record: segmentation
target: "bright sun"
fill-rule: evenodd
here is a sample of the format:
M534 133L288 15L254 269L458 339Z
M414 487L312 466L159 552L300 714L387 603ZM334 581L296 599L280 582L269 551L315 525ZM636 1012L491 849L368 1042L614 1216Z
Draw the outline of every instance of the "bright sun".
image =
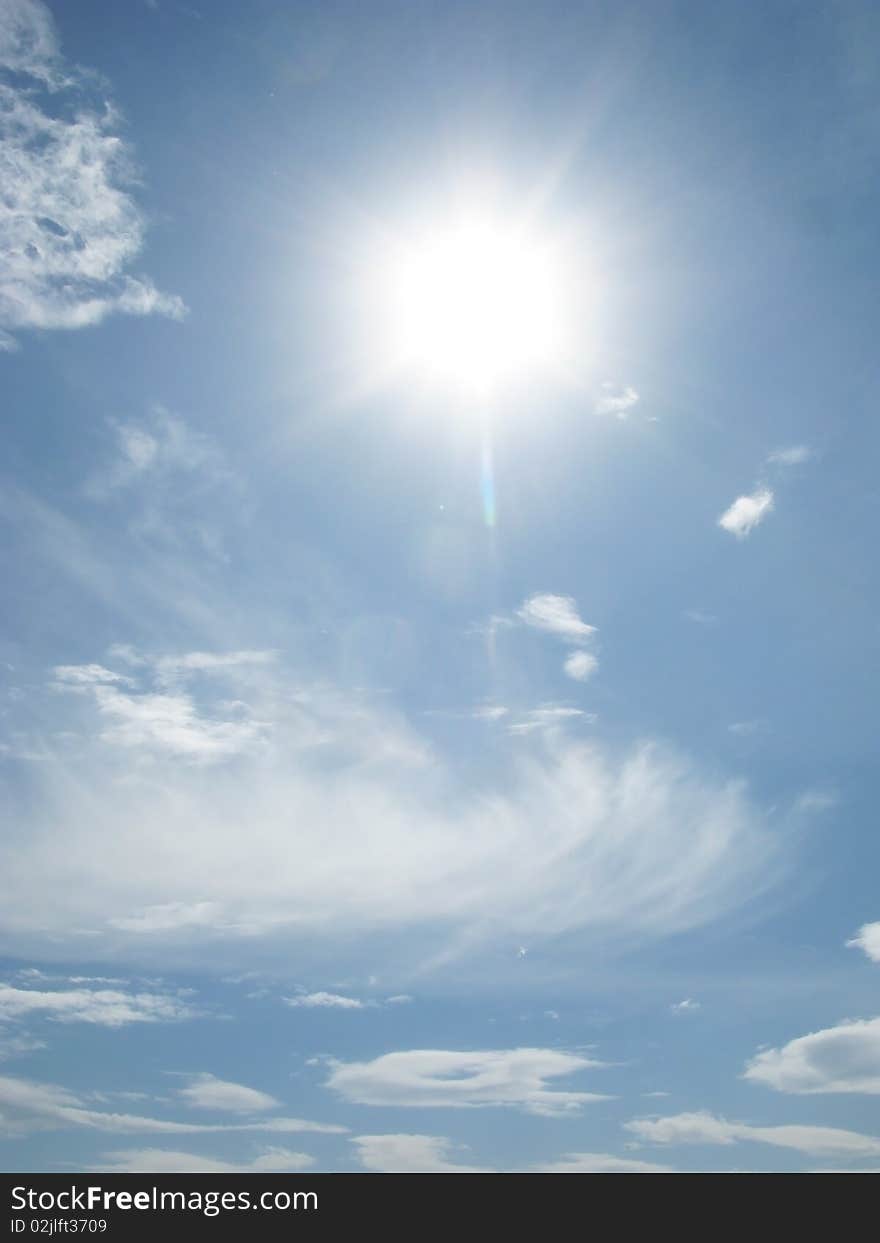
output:
M561 363L565 350L566 325L563 307L562 264L554 247L519 228L503 226L487 219L471 218L395 246L383 263L379 279L381 291L380 330L391 368L470 392L485 392Z

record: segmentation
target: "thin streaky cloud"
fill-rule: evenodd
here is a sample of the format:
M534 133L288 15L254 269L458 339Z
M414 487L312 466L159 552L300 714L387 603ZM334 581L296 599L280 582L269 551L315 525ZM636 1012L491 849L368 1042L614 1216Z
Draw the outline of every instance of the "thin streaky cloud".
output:
M703 1144L727 1146L742 1142L753 1142L791 1149L810 1155L835 1155L851 1157L880 1155L880 1138L838 1128L797 1124L787 1125L757 1126L739 1122L730 1122L703 1110L655 1119L637 1119L624 1124L625 1129L644 1142L666 1145Z
M602 385L602 392L594 404L594 412L599 415L613 415L622 420L627 418L630 411L639 401L640 395L631 385L620 386L606 380Z

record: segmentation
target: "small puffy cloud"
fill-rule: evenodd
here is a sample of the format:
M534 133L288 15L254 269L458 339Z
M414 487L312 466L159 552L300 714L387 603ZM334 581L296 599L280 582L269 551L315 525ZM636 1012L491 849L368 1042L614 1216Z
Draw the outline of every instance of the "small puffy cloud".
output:
M186 1104L193 1108L226 1112L250 1114L276 1108L280 1103L269 1094L240 1084L219 1079L207 1072L194 1076L188 1086L179 1090L178 1094Z
M751 494L741 496L734 501L718 520L718 525L740 539L745 538L772 511L774 504L773 492L766 488L760 488Z
M709 626L715 624L718 620L717 616L700 609L688 609L683 611L682 616L687 620L695 624Z
M574 680L584 682L598 669L598 661L593 654L583 651L575 651L565 660L563 668L566 675Z
M579 615L575 601L571 597L546 593L538 593L526 599L517 611L517 615L525 624L567 640L581 642L589 639L596 632L596 628L584 622Z
M875 962L880 962L880 922L873 922L862 925L855 937L846 942L847 947L858 948L864 951L868 958Z
M758 1053L747 1065L743 1078L781 1091L800 1094L847 1093L880 1094L880 1017L868 1020L849 1021L795 1039L778 1049L771 1049Z
M602 385L602 393L595 403L594 412L600 415L613 415L620 419L626 419L630 410L639 402L639 394L632 386L620 386L606 380Z
M16 76L0 83L0 176L5 188L0 213L0 244L4 257L0 288L0 330L6 343L16 329L74 329L99 322L112 313L181 317L186 309L179 298L161 293L146 276L132 276L127 271L142 249L145 230L143 214L129 191L136 181L116 111L95 91L88 75L65 65L61 57L51 13L39 0L6 0L0 8L0 67Z
M261 1151L256 1157L239 1162L231 1162L182 1151L151 1148L130 1149L102 1154L101 1172L127 1173L252 1173L289 1172L305 1169L314 1165L314 1158L307 1154L276 1147L270 1147Z
M548 1173L639 1173L655 1174L676 1172L673 1167L634 1159L622 1158L610 1154L592 1153L571 1153L557 1161L535 1167L535 1172Z
M691 998L686 998L679 1002L674 1003L670 1006L670 1010L674 1013L682 1014L695 1012L701 1008L701 1003Z
M807 445L796 445L785 448L780 448L770 453L766 459L769 464L788 466L800 465L812 459L815 455L814 451Z
M464 1052L437 1050L412 1050L386 1054L368 1062L334 1063L326 1084L348 1101L359 1104L408 1107L467 1107L508 1106L544 1116L556 1116L578 1111L583 1104L608 1098L600 1095L552 1087L552 1081L585 1069L596 1069L604 1064L580 1055L550 1049L522 1048L518 1049Z
M351 1141L355 1146L359 1163L368 1171L386 1173L475 1173L492 1172L484 1168L458 1162L451 1158L452 1145L448 1139L418 1134L395 1134L365 1135L354 1137Z
M284 999L287 1005L297 1008L327 1008L351 1010L357 1010L365 1008L366 1003L358 999L323 991L312 992Z
M97 990L80 988L47 991L30 988L21 989L7 984L0 984L0 1020L18 1019L27 1015L40 1014L62 1023L80 1022L109 1027L117 1027L140 1022L168 1022L193 1017L193 1008L176 997L152 993L132 993L105 989Z
M668 1145L689 1144L730 1145L740 1142L755 1142L791 1149L811 1155L835 1155L851 1157L867 1157L880 1155L880 1139L855 1132L834 1128L796 1124L764 1127L729 1121L702 1111L654 1119L637 1119L625 1124L625 1128L639 1139L650 1143Z

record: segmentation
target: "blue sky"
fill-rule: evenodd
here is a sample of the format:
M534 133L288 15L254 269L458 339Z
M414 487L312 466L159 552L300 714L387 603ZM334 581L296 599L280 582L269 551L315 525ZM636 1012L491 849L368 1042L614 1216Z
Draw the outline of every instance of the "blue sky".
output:
M212 3L0 0L0 366L3 372L0 899L0 1113L5 1170L807 1170L880 1166L880 907L876 897L877 435L878 10L869 4Z

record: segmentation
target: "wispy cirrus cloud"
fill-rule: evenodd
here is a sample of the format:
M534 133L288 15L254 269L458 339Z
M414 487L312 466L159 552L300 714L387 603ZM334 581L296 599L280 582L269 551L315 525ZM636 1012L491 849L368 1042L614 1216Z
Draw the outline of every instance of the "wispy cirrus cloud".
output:
M149 483L154 491L158 483L174 480L175 491L181 491L181 478L199 476L199 486L204 489L206 483L227 482L233 478L213 440L203 433L194 430L182 417L155 403L143 417L108 420L112 441L101 463L86 480L83 491L93 501L106 502L123 493L130 493L136 484Z
M747 537L766 517L774 508L774 494L769 488L759 487L753 493L738 497L718 519L718 525L739 539Z
M630 940L698 926L752 898L778 874L781 841L741 784L708 778L687 758L654 744L617 756L601 745L574 744L557 726L582 710L546 704L509 758L501 775L475 790L408 723L385 707L294 679L280 662L224 664L175 657L168 666L129 650L122 682L114 662L57 667L55 682L69 693L48 692L47 709L58 722L58 704L68 709L64 747L41 742L40 801L10 809L20 829L0 845L0 909L6 929L45 937L89 928L93 951L117 952L127 936L219 947L220 938L285 937L293 928L320 927L330 937L430 926L451 938L504 928L512 941L577 929ZM120 820L115 789L124 780L126 815ZM159 670L177 685L158 688ZM38 893L24 880L40 875Z
M852 1020L796 1038L780 1048L761 1051L748 1063L743 1078L783 1092L799 1094L843 1093L880 1094L880 1017L866 1020Z
M6 187L0 209L0 242L5 256L0 284L0 325L7 349L14 342L9 333L30 329L71 329L97 323L112 313L181 317L186 311L180 297L159 292L148 277L131 275L127 270L143 248L145 219L130 191L135 179L128 150L119 133L119 119L113 107L97 96L90 105L91 79L62 60L50 11L38 0L6 0L0 21L0 70L11 71L15 78L0 82L0 178Z
M789 1125L760 1126L728 1121L703 1111L654 1119L637 1119L623 1125L641 1141L662 1145L701 1144L728 1146L740 1142L753 1142L791 1149L810 1155L832 1155L844 1157L866 1157L880 1155L880 1138L842 1129L797 1124Z
M512 1107L543 1116L556 1116L578 1111L584 1104L608 1098L600 1094L557 1088L554 1081L583 1070L601 1068L603 1063L581 1055L553 1049L523 1048L465 1052L423 1049L389 1053L368 1062L333 1063L326 1085L354 1104L410 1107Z

